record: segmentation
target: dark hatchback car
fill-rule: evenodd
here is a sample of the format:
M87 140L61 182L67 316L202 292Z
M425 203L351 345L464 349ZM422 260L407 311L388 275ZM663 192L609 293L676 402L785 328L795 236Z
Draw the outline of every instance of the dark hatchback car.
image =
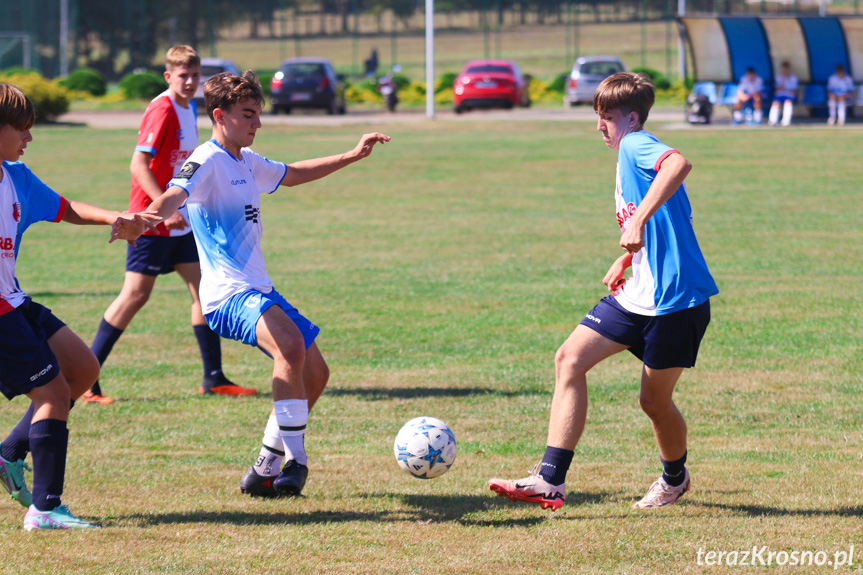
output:
M295 58L284 61L272 79L270 100L272 113L276 114L282 111L289 114L293 108L322 109L329 114L344 114L346 110L344 85L341 76L337 75L329 60L318 58Z

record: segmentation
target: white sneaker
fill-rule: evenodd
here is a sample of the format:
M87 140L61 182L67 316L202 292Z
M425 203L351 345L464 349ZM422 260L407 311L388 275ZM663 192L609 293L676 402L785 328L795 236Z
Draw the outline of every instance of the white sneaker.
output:
M539 505L544 509L550 508L553 512L563 506L565 498L565 483L558 485L552 485L541 477L537 472L538 464L527 478L515 480L508 480L493 478L488 481L489 488L500 496L508 498L512 501L520 501Z
M661 477L653 483L645 496L639 501L633 504L631 508L642 509L651 509L673 504L689 490L691 483L689 472L686 468L684 482L680 485L675 487L670 485Z

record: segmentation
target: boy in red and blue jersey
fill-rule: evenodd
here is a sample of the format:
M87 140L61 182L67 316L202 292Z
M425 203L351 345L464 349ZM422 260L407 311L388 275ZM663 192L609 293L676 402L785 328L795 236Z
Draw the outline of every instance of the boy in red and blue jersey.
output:
M21 288L16 276L16 262L23 234L31 224L42 221L88 224L111 224L120 213L65 199L39 180L24 163L18 161L32 138L30 130L35 120L35 111L32 104L18 88L0 83L0 235L0 393L10 400L19 395L26 395L31 402L24 416L0 445L0 483L13 499L28 509L24 519L24 528L28 530L49 529L91 528L99 526L74 516L61 502L64 482L68 437L67 421L72 402L87 390L99 375L99 363L84 342L47 308L33 301ZM29 451L33 457L33 494L26 486L24 471L27 467L24 461Z
M187 286L192 297L191 321L203 362L203 379L198 391L203 394L230 395L254 395L256 390L238 386L229 381L222 372L220 338L208 327L201 311L199 288L201 272L195 241L188 223L188 215L183 208L140 238L136 247L130 245L127 250L126 274L121 292L105 312L91 348L102 366L114 345L140 309L146 304L158 276L176 271ZM129 212L143 212L166 190L168 184L198 145L197 112L193 97L200 80L200 58L192 47L173 46L167 53L165 78L169 88L151 101L143 116L130 168L132 179L129 206ZM113 403L113 399L102 394L101 383L97 382L83 397L85 402L103 405Z
M556 383L551 410L546 453L529 478L516 480L490 479L489 489L512 500L534 503L555 510L564 505L566 475L585 424L588 403L586 374L594 365L626 349L643 362L639 404L651 420L664 472L634 508L655 508L675 503L691 486L686 466L686 423L672 400L673 390L684 368L694 367L698 349L710 319L709 297L719 293L696 240L692 224L692 213L684 180L692 166L681 154L642 129L654 101L655 89L648 79L633 73L617 73L603 81L594 95L594 108L599 116L597 128L609 148L619 150L615 194L617 221L622 233L620 244L625 253L614 262L602 282L612 294L604 298L585 317L556 353ZM624 273L632 266L633 275L624 280Z

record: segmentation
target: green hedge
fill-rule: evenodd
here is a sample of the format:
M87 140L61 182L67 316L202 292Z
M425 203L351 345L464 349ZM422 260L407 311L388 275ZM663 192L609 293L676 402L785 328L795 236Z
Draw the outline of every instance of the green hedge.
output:
M34 72L28 70L23 73L19 70L13 70L15 74L0 73L0 82L7 83L18 87L32 101L37 112L37 123L55 119L69 110L69 93L67 89L55 81L49 80Z
M89 93L94 96L103 96L107 91L107 86L106 81L101 72L92 68L85 67L77 69L59 82L63 86L71 90Z
M120 88L127 98L148 100L156 97L167 89L167 84L162 75L152 72L143 72L141 73L132 73L125 76L120 80L119 84Z
M667 90L671 88L671 83L664 74L654 69L643 67L634 67L631 71L635 73L639 73L648 77L653 83L658 90Z

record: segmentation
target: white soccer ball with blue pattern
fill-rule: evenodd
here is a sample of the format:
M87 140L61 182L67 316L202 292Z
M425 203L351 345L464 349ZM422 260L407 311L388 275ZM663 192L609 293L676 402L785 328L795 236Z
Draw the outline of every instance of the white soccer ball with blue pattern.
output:
M455 436L449 427L441 420L431 417L418 417L407 422L398 433L395 440L394 449L395 456L401 469L417 478L428 479L438 477L446 473L455 461L457 449Z

